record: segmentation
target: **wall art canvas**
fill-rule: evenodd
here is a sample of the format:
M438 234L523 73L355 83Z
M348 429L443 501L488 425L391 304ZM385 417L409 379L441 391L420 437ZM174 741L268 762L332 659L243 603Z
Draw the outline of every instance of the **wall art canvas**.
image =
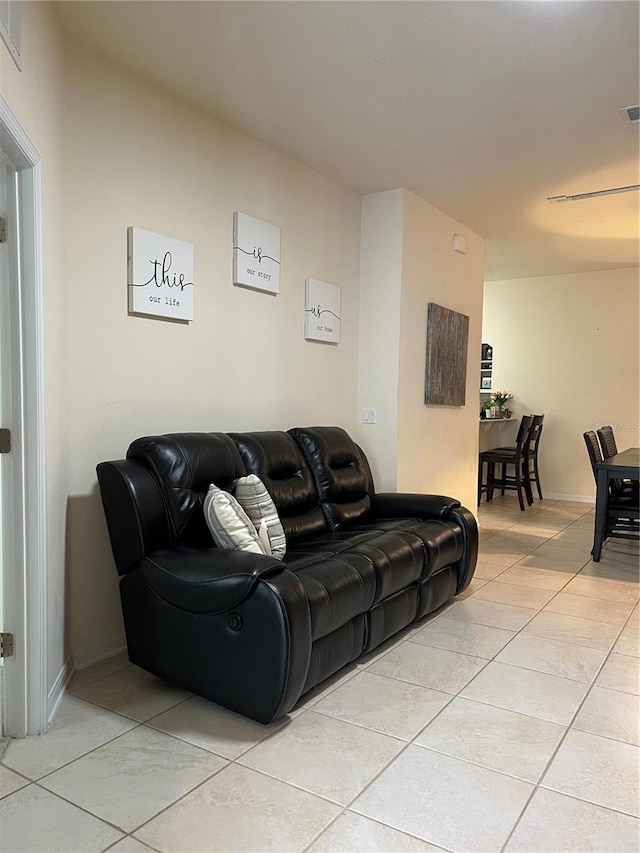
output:
M433 405L464 406L465 402L469 317L434 303L428 303L425 387L425 403Z
M233 221L233 284L277 294L280 289L280 228L254 218L236 210Z
M130 226L128 230L128 304L130 313L188 321L193 320L193 245L188 243Z
M305 322L304 331L305 339L335 343L340 343L341 309L341 287L314 279L308 278L305 282Z

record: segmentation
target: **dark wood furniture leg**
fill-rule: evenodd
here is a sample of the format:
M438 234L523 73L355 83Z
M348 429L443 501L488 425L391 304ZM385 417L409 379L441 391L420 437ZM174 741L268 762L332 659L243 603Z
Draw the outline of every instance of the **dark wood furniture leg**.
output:
M592 551L592 560L599 563L605 532L608 491L608 472L603 468L597 470L596 505L596 509L594 535L594 541Z

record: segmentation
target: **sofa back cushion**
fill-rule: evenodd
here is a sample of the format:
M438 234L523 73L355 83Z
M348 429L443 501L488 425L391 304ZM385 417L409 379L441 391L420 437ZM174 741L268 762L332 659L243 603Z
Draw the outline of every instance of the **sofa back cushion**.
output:
M337 427L292 428L289 433L298 443L313 474L323 510L331 530L336 530L365 516L370 510L370 496L374 493L373 480L368 462L363 452L344 429Z
M301 538L327 531L327 524L321 507L313 476L300 449L291 436L282 431L262 431L246 433L230 433L231 437L235 443L248 473L254 473L262 480L274 503L284 530L287 543L293 542Z
M245 468L234 442L224 433L178 433L140 438L131 444L127 452L127 458L137 460L150 470L160 487L174 543L196 546L212 545L212 538L205 521L203 506L210 484L229 490L234 480L246 474Z

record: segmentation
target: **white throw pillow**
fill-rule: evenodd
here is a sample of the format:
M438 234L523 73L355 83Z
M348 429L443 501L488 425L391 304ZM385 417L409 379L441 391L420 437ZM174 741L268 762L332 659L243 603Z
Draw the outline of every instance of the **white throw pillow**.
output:
M283 527L274 503L264 484L256 474L251 474L236 480L234 493L236 498L255 526L256 530L260 531L262 526L266 526L272 556L277 559L283 559L286 552L286 541Z
M211 484L204 501L204 514L207 525L218 547L229 550L242 550L270 556L270 551L266 550L265 545L259 536L253 523L233 495Z

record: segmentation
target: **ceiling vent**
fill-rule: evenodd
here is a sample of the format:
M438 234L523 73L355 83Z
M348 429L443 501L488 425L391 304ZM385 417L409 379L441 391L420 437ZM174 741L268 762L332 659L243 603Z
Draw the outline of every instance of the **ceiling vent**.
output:
M634 129L640 130L640 104L623 108L620 111L625 117Z
M12 57L18 68L21 68L21 4L20 0L0 0L0 34Z

